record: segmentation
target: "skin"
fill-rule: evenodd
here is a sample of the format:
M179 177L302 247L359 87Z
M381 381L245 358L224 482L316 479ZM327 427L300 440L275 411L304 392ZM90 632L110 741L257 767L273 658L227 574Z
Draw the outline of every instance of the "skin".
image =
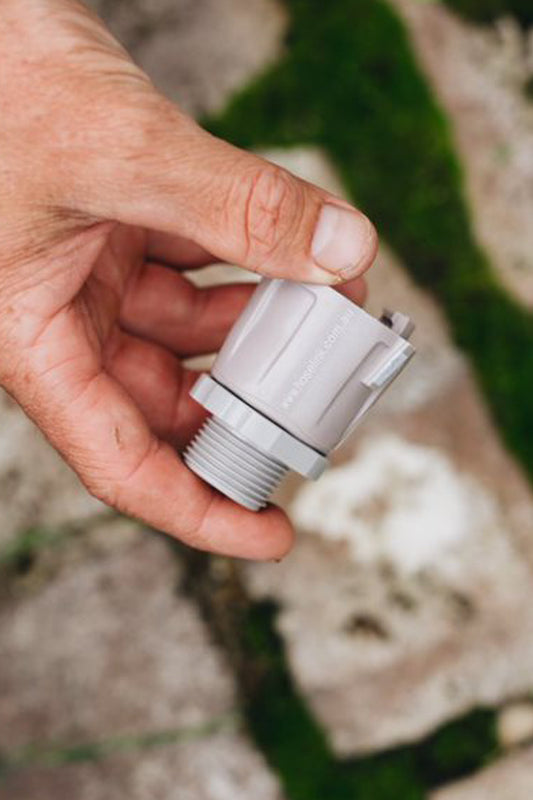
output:
M157 91L97 18L75 0L0 0L0 382L72 467L90 492L106 503L194 546L205 550L254 559L279 559L290 549L294 532L285 514L274 506L254 515L209 488L183 465L178 453L202 422L204 411L187 396L197 375L181 366L181 357L216 351L252 291L246 284L196 289L180 271L224 260L270 276L334 284L337 277L318 267L311 257L311 239L323 202L349 206L320 189L207 134ZM360 278L341 288L355 301L363 301L364 285ZM373 262L377 243L373 237L361 266L361 273Z

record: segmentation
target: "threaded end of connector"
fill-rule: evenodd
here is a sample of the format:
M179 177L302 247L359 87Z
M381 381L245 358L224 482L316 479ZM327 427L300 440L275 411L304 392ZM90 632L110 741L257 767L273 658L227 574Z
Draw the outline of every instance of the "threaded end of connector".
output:
M210 417L201 428L185 452L184 459L187 466L209 484L233 500L251 510L256 511L265 506L270 496L288 470L288 467L241 438L220 420L215 417Z

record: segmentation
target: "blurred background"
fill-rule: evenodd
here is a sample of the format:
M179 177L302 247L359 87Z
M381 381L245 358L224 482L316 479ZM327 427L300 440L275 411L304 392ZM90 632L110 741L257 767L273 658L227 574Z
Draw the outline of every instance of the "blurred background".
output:
M416 319L418 356L357 433L334 456L332 469L316 484L287 480L278 497L300 529L295 551L280 564L244 564L194 553L108 510L89 497L12 401L0 394L0 799L11 800L413 800L532 800L533 788L533 351L533 9L530 0L331 0L92 0L92 4L163 91L219 135L252 149L359 204L375 222L383 240L370 280L369 310L394 307ZM238 273L229 267L207 270L201 281L230 280Z

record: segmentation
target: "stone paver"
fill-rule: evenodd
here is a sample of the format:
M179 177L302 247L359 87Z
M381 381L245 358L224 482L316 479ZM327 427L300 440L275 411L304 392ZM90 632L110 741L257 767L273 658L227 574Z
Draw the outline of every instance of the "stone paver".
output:
M84 559L65 558L65 567L55 574L49 584L0 608L0 636L2 643L0 670L0 749L12 749L36 742L73 741L200 725L229 712L235 705L232 678L219 653L209 645L208 637L193 605L175 593L178 571L165 543L154 534L138 530L134 523L124 522L122 530L110 525L89 536L83 544ZM108 549L107 538L113 542L113 549Z
M166 542L155 534L143 531L133 523L121 520L96 527L82 539L75 539L54 555L56 570L47 584L30 585L0 606L0 751L13 755L32 744L54 748L180 729L189 732L226 722L233 717L237 703L232 676L220 652L213 645L194 605L178 593L179 571ZM36 768L11 776L6 788L0 788L0 797L49 798L90 797L171 797L222 800L226 797L242 797L257 783L257 797L279 798L278 790L260 757L240 733L224 729L216 735L130 756L110 756L97 764L52 769Z
M443 3L414 0L393 0L393 4L403 14L422 64L451 122L466 179L466 185L478 238L486 248L501 278L519 300L533 306L533 194L530 189L533 181L533 102L524 89L533 76L533 36L523 31L510 19L503 19L493 28L472 25L455 15Z
M411 314L419 326L414 340L419 351L415 361L351 440L334 456L335 467L316 484L290 481L281 495L302 531L295 552L280 565L250 565L246 570L247 584L255 597L274 597L281 603L279 625L297 681L340 754L369 751L420 738L441 723L479 704L495 704L533 688L533 622L523 611L533 600L532 558L533 502L527 481L502 446L466 364L451 343L442 317L429 297L414 287L404 270L384 249L369 276L371 309L378 312L384 304ZM306 177L330 187L329 169L318 152L305 151ZM301 167L301 158L277 154L287 166Z

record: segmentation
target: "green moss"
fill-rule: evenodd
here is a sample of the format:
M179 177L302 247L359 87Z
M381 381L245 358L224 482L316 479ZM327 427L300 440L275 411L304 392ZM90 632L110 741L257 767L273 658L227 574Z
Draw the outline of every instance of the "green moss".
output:
M432 290L446 310L456 342L470 357L506 441L533 476L533 426L529 402L533 391L533 316L508 295L493 275L486 257L474 240L463 195L461 171L457 162L447 121L441 113L414 58L404 27L384 0L338 0L327 4L314 0L288 0L292 21L286 57L236 97L221 116L206 121L207 128L244 147L287 146L309 143L323 146L337 167L349 194L364 208L422 286Z
M444 0L448 5L468 18L480 22L491 22L505 15L510 15L514 16L525 26L533 25L533 5L530 0Z

